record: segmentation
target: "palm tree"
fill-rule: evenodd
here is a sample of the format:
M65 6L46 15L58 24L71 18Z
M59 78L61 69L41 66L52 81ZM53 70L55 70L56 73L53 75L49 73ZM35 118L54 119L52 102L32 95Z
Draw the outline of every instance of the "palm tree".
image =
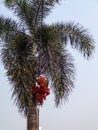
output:
M38 130L38 102L35 96L29 91L32 85L36 85L36 79L42 75L49 81L50 86L51 90L54 94L55 99L55 103L57 107L65 101L66 101L71 91L74 86L74 68L73 59L71 55L67 50L66 46L69 44L75 49L77 49L85 58L89 59L92 55L94 48L94 41L92 37L88 32L88 31L78 24L74 24L73 22L65 23L55 23L51 25L47 25L44 21L46 17L51 11L55 4L59 2L59 0L5 0L5 5L14 12L18 19L17 21L11 18L7 18L2 16L0 18L0 42L2 47L1 52L2 61L6 70L7 75L9 80L12 85L12 97L14 97L15 102L19 109L19 112L23 112L27 119L27 130Z

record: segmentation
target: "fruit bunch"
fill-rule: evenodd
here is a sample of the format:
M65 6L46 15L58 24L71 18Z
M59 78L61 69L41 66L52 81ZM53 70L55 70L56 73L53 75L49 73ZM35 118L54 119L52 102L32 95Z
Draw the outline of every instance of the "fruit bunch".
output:
M37 100L38 105L42 105L44 100L46 99L46 95L47 97L50 93L50 89L48 87L47 79L45 77L41 76L37 78L36 83L38 85L32 85L32 87L30 89L30 93L34 94L33 95Z

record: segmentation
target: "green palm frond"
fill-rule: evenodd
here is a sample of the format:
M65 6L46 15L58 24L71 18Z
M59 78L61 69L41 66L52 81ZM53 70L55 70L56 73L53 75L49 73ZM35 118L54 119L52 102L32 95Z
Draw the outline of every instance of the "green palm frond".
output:
M54 88L53 89L54 93L55 101L57 107L65 101L67 100L70 93L74 87L74 73L75 69L73 64L73 60L71 56L67 51L66 49L63 53L65 54L61 54L61 56L59 60L58 61L58 66L55 70L55 74L53 71L53 84Z
M59 37L61 38L62 42L65 42L65 44L70 43L72 47L73 47L80 51L83 55L85 57L90 58L88 57L92 56L92 54L94 50L94 40L92 36L90 35L88 31L78 24L75 24L71 22L67 23L64 24L64 23L59 24L61 23L54 24L53 27L56 31L57 30L58 33L59 31Z
M23 29L24 30L22 26L20 26L22 25L17 23L13 20L11 20L11 18L0 17L0 38L5 42L7 42L11 39L18 33L23 33Z
M23 25L24 23L26 27L27 25L29 30L30 27L31 28L33 20L33 16L32 12L31 7L27 0L12 0L8 1L10 0L5 0L5 3L7 7L14 11L14 13L18 15L19 18Z
M57 107L63 100L66 100L69 94L74 86L73 82L74 78L74 70L73 61L69 53L66 52L68 51L64 49L63 44L61 44L61 41L58 36L58 33L52 28L48 26L43 26L42 31L42 36L41 40L42 40L40 44L40 49L38 51L38 68L40 68L40 74L46 75L50 80L52 84L52 85L51 89L53 90L55 97L55 101ZM39 37L38 39L40 39L40 33L39 35L37 34Z
M4 44L3 48L1 54L2 52L2 60L7 71L7 75L12 85L13 96L15 96L15 100L18 105L19 109L19 111L23 111L24 109L24 114L27 111L28 105L32 105L29 103L32 101L31 96L28 91L29 89L35 81L36 75L36 60L33 54L33 45L26 36L26 35L21 34L17 34L13 40L8 43ZM25 96L28 95L28 97Z
M20 85L19 87L18 84L14 86L16 87L12 89L13 93L12 94L12 98L14 95L14 101L16 105L17 107L18 105L18 109L21 114L23 112L26 117L27 115L28 109L32 104L32 95L28 93L28 92L23 86L23 89Z
M30 28L29 29L34 31L35 29L35 27L39 26L44 19L50 12L53 7L55 2L56 2L58 1L40 0L5 0L5 2L6 6L13 10L15 14L16 13L17 14L19 18L22 22L23 24L25 21L26 25Z
M29 74L30 74L35 70L34 67L35 69L35 62L34 58L35 60L33 53L33 45L25 35L21 34L17 34L17 35L14 40L13 38L11 42L10 40L10 43L8 43L4 44L2 51L2 58L4 65L7 70L9 70L8 74L10 77L10 73L13 79L14 78L13 81L17 81L19 76L23 77L23 76L25 72ZM15 76L15 78L13 77L15 72L15 69L20 69L19 70L20 72L18 73L18 70L16 70L16 72L18 75ZM31 77L32 80L30 81L32 82L33 79L32 79L32 74ZM26 77L28 75L25 75L25 79ZM31 73L30 72L30 70L33 70L31 72ZM29 71L28 69L29 69L30 69ZM25 82L27 82L26 80ZM35 75L35 72L34 73Z

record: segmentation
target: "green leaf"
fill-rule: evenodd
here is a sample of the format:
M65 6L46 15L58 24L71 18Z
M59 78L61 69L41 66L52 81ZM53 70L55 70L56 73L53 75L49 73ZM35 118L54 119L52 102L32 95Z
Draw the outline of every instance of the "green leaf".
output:
M71 22L67 23L63 24L65 23L58 23L53 25L53 27L59 34L60 39L61 37L62 42L65 42L65 44L71 43L69 44L74 48L78 50L82 53L84 57L90 58L92 56L94 49L94 40L93 38L86 29L84 29L81 25L72 23L73 22Z

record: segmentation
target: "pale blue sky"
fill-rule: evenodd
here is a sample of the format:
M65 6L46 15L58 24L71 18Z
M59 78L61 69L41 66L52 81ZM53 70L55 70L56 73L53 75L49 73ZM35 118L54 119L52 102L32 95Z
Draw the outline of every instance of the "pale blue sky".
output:
M96 49L93 57L90 61L86 61L77 51L70 50L70 51L73 55L75 60L76 70L76 75L75 88L71 94L69 98L69 101L64 105L57 109L54 105L53 97L52 95L48 97L44 104L44 105L40 110L40 126L42 126L42 130L98 130L98 78L97 80L98 72L98 59L97 61L98 53L98 1L96 0L62 0L60 6L57 5L50 16L47 18L46 22L50 24L50 23L59 21L73 21L76 23L80 22L79 23L89 30L89 31L93 36L96 42ZM17 108L13 103L11 99L11 92L10 90L11 88L6 76L5 71L2 65L0 63L0 117L0 130L26 130L26 120L23 116L18 113ZM0 0L0 15L2 14L6 16L12 14L5 10L5 9L2 2L4 0Z

